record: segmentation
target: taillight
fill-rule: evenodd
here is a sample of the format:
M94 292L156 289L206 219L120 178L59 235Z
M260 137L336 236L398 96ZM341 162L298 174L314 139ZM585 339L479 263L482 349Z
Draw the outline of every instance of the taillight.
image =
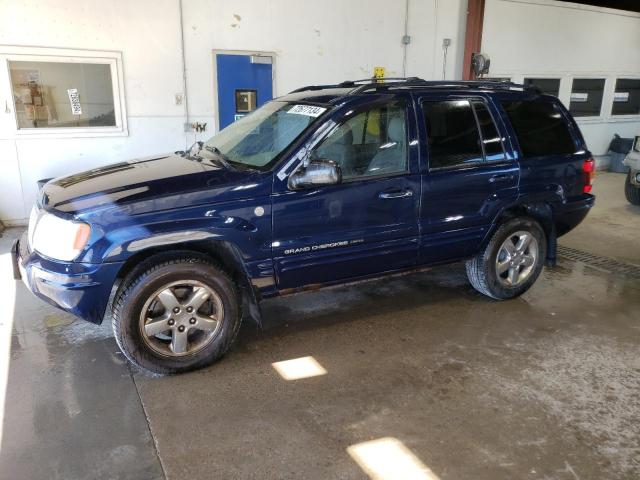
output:
M583 187L583 192L587 193L591 192L593 180L595 176L595 162L593 158L585 159L583 163L582 169L585 175L585 183Z

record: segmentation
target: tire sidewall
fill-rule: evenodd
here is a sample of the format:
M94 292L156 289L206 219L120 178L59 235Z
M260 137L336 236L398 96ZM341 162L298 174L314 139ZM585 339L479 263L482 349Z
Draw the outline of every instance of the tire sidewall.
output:
M209 364L226 352L238 329L240 317L236 291L230 279L210 264L197 262L183 262L166 264L141 275L131 285L122 298L117 316L117 325L114 325L116 336L124 353L135 363L146 369L159 373L175 373L199 368ZM213 340L201 350L193 354L177 357L164 356L151 349L142 337L142 333L139 324L141 311L149 297L166 285L180 280L196 280L206 285L216 292L222 300L224 311L221 330Z
M522 217L510 220L501 226L495 233L485 251L483 262L483 267L486 273L486 278L487 286L495 298L502 299L514 298L520 295L529 289L537 279L543 268L547 252L547 241L544 231L538 222L528 217ZM506 239L518 231L526 231L532 234L538 243L538 257L534 269L529 277L525 282L520 285L513 287L506 286L500 282L495 266L495 262L500 248Z
M633 172L629 171L626 178L625 183L625 194L627 201L634 205L640 205L640 187L638 187L631 182L632 173Z

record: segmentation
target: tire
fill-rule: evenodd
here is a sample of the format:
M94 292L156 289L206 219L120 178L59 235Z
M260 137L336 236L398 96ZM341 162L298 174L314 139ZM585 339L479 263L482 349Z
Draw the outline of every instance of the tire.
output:
M241 317L240 297L237 286L225 272L206 257L188 253L171 257L166 256L145 262L143 266L126 278L114 299L112 310L112 326L117 344L126 357L134 364L153 373L170 374L185 372L209 365L223 356L229 349L240 327Z
M466 262L466 272L471 285L479 292L492 298L500 300L514 298L526 292L534 283L542 270L545 261L547 249L546 236L540 224L532 218L526 217L519 217L508 220L495 231L486 247L475 257ZM517 253L519 242L523 241L522 246L526 243L527 234L531 239L522 253ZM504 269L506 265L507 270L499 273L499 269ZM516 253L510 254L511 249Z
M626 198L631 204L636 205L640 205L640 187L635 186L631 182L631 177L632 173L629 171L625 181L625 194Z

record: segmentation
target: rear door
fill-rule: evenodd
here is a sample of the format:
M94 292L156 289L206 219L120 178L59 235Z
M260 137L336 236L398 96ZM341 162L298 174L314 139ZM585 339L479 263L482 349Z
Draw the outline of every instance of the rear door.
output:
M481 96L440 95L417 95L423 159L427 159L423 177L422 202L420 216L421 233L419 256L420 263L430 263L451 260L475 253L496 215L504 208L516 200L518 195L519 167L505 142L504 127L489 97Z

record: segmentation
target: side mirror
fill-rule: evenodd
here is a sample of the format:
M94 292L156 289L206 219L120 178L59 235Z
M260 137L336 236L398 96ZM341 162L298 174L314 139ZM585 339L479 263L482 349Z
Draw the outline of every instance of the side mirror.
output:
M306 166L302 166L295 171L289 178L289 187L294 190L318 186L339 184L342 180L342 174L340 166L334 160L324 159L317 159L309 162Z

